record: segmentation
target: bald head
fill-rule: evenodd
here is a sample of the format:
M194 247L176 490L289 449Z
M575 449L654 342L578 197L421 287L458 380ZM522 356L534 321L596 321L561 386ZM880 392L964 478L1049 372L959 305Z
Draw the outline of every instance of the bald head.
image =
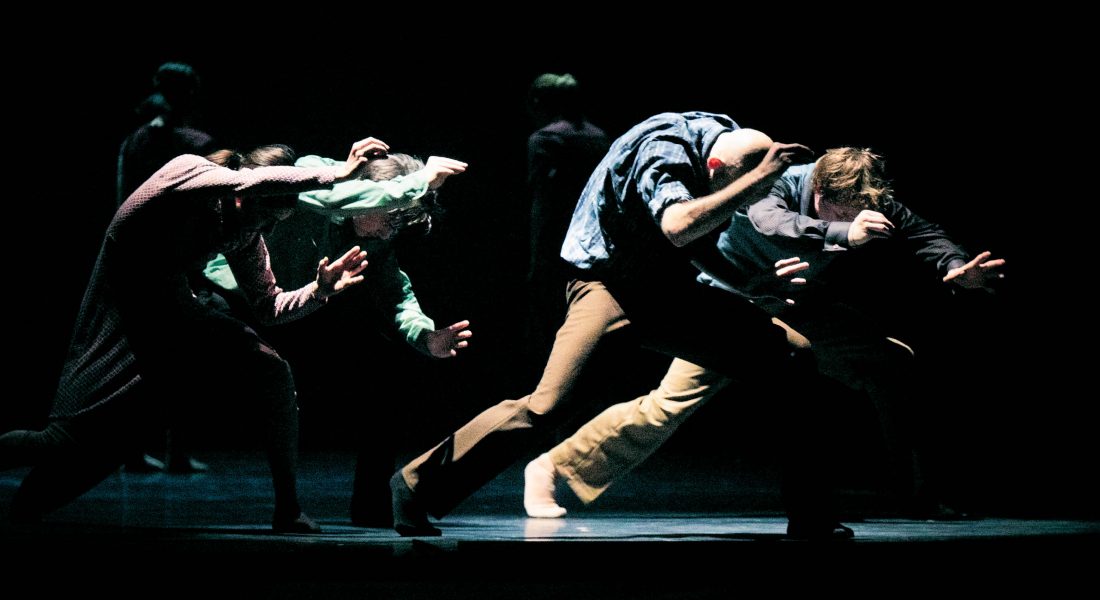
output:
M772 144L772 139L762 132L752 129L739 129L721 134L717 139L708 157L708 167L710 159L718 159L724 166L739 167L745 170L755 167L766 153Z
M773 142L769 136L757 130L751 129L739 129L721 134L716 140L707 159L707 165L711 178L711 187L716 190L724 187L757 166L769 150Z

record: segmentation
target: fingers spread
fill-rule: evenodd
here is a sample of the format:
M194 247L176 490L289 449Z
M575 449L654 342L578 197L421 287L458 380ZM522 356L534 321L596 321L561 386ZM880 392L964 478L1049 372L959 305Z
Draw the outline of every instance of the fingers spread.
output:
M468 320L464 320L453 324L446 328L449 331L458 331L463 329L469 326L470 322Z
M805 270L809 268L809 262L802 262L797 264L792 265L781 268L776 271L776 276L781 277L785 277L791 274Z
M350 277L343 280L343 287L354 285L365 280L363 275L357 275L359 276Z
M352 257L361 252L360 246L354 246L342 255L339 260L346 261L351 259Z
M368 265L367 261L363 260L363 261L353 268L348 269L345 271L348 275L353 276L358 275L363 272Z

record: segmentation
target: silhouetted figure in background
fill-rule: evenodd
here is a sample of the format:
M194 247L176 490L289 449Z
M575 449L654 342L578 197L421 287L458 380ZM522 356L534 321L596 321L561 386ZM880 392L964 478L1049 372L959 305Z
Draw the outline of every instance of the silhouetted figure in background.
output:
M528 183L531 195L530 230L530 257L527 275L528 307L527 339L532 358L536 363L544 359L553 341L553 337L565 314L565 287L570 279L566 264L560 257L561 247L579 196L592 172L609 148L610 142L604 131L586 120L579 85L574 76L547 73L537 77L529 88L528 111L538 129L528 137Z
M123 141L119 153L117 171L117 206L121 205L134 190L171 159L183 154L206 155L216 150L212 136L194 127L192 121L196 112L200 81L190 64L169 62L160 66L153 78L153 93L137 107L136 112L143 123ZM126 460L125 470L132 472L152 472L164 470L179 473L205 472L209 466L195 459L191 455L185 426L181 428L179 423L171 423L166 442L166 461L162 462L147 453ZM218 298L211 295L193 273L191 277L197 296L205 303L217 304ZM166 389L151 393L171 394L174 390Z
M200 81L192 66L183 63L170 62L160 65L153 79L154 92L137 107L136 112L143 123L124 140L119 151L117 181L117 205L121 204L145 180L171 159L183 154L207 155L216 149L213 137L193 126L198 97Z

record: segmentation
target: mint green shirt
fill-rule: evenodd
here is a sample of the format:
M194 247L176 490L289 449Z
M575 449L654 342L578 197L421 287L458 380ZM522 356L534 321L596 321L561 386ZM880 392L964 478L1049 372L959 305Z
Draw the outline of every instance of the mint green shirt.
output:
M357 244L368 253L368 267L364 274L366 280L342 293L354 296L366 293L377 308L391 320L399 336L412 347L425 354L429 354L424 334L435 330L434 321L422 311L408 275L400 269L395 254L386 241L351 237L333 231L333 235L322 234L317 241L317 255L338 256ZM234 294L238 292L237 283L224 256L219 254L209 262L204 270L205 277L219 287ZM278 281L280 272L284 271L278 261L279 249L273 252L272 269ZM332 224L329 231L338 230L339 226ZM301 273L298 278L303 280L306 273ZM272 241L278 244L278 238L274 237Z
M418 171L410 174L383 181L375 181L358 179L337 183L330 189L315 190L299 194L299 207L326 214L333 217L345 217L381 209L388 210L403 208L411 204L422 196L429 190L428 183ZM323 167L342 166L345 162L308 154L300 158L294 164L298 167Z
M364 272L366 280L344 293L355 295L366 291L380 310L389 315L399 335L411 346L428 355L424 334L435 330L434 321L423 312L407 275L399 267L389 242L348 235L348 227L332 223L321 225L315 221L308 232L294 232L280 231L281 225L270 235L265 237L271 253L271 267L278 281L293 285L307 283L315 278L317 261L324 256L335 259L357 244L368 252L368 269ZM299 207L330 217L333 221L375 210L390 210L407 206L428 191L428 183L417 172L385 181L355 180L335 184L331 190L315 190L299 194ZM205 266L204 273L206 278L220 288L236 294L239 288L225 257L219 254ZM300 167L341 166L341 161L310 155L299 158L294 165ZM301 253L313 254L312 259L308 261L283 259ZM302 263L311 267L307 274Z

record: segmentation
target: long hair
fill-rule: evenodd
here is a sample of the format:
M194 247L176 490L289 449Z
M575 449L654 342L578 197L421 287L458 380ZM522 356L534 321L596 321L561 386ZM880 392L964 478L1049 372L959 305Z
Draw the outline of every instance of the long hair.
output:
M244 153L229 149L218 150L206 156L206 159L218 165L234 170L251 169L259 167L280 166L293 166L297 158L296 152L290 147L282 144L270 144L256 147L249 151ZM285 197L271 198L265 202L272 207L296 207L297 199L297 194L290 194Z
M280 144L272 144L257 147L245 153L241 153L235 150L227 149L218 150L206 156L206 159L218 165L235 170L246 169L267 166L293 166L297 158L295 151L288 146Z
M883 204L892 200L893 192L885 175L882 158L866 148L843 147L828 150L817 162L812 177L812 188L830 202L836 204L861 209L879 209Z

